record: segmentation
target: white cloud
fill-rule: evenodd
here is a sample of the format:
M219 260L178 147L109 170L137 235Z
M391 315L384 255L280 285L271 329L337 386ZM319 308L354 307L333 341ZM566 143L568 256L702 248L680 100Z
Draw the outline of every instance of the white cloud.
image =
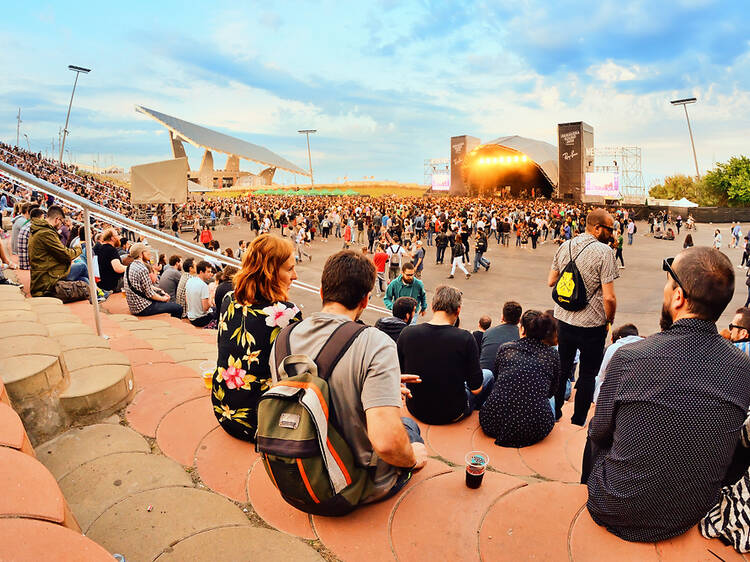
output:
M631 81L637 78L643 78L641 68L637 65L626 66L617 64L610 59L602 63L590 66L587 70L587 74L597 79L607 83Z

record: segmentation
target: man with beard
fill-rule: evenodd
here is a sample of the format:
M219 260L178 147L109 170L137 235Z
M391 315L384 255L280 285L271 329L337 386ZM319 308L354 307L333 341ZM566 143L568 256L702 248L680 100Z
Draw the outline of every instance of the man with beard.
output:
M594 209L587 216L585 233L563 242L555 255L548 278L549 287L555 286L561 274L572 258L584 281L587 303L583 309L574 311L564 309L556 303L553 314L558 321L558 336L561 367L563 374L572 372L576 351L580 350L579 377L576 385L575 408L571 423L584 426L595 390L595 379L601 364L608 327L615 321L616 301L613 282L619 275L613 252L607 244L614 231L612 216L603 209ZM565 385L559 385L555 398L556 419L560 419L565 398Z
M621 538L631 541L656 542L679 535L693 527L716 502L750 405L750 358L718 334L715 324L733 296L735 279L732 264L724 254L709 247L692 247L663 262L666 279L661 317L662 332L623 347L615 352L608 366L597 403L596 413L590 424L581 480L587 484L589 493L587 507L593 519Z

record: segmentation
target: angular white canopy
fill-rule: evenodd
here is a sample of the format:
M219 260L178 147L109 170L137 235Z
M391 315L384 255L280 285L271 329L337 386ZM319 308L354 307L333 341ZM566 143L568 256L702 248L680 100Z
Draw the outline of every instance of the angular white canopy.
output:
M168 115L137 105L135 110L157 121L173 133L177 138L184 140L197 147L216 152L232 155L267 166L310 177L310 172L297 166L266 148Z

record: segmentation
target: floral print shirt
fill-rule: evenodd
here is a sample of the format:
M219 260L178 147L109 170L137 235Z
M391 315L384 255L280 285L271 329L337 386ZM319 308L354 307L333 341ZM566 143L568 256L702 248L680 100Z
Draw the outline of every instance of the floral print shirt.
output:
M239 304L231 291L222 300L218 326L218 358L212 381L212 401L214 413L225 431L236 438L254 442L257 425L257 404L260 397L270 386L269 358L273 343L279 332L291 322L301 321L301 312L293 303L285 302L270 303L264 302L248 305Z

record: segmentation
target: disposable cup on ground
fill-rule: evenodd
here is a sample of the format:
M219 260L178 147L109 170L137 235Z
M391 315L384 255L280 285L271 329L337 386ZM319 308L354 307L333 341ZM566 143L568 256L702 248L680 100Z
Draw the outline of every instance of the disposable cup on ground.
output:
M466 470L466 486L473 489L480 488L486 468L489 462L489 456L485 453L481 451L471 451L465 456Z

